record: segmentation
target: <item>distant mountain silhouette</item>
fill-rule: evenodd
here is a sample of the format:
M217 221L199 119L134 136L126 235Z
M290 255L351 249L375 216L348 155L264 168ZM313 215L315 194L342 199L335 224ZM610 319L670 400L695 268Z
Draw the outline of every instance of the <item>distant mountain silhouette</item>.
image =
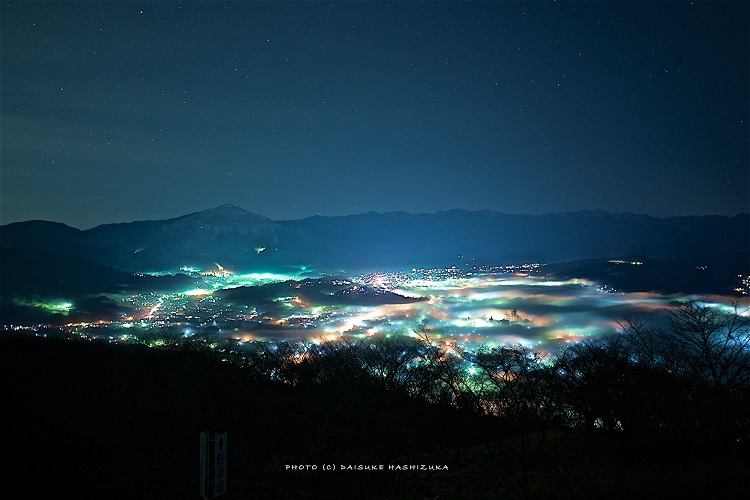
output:
M280 238L280 226L269 219L227 204L216 208L168 220L103 225L84 232L85 241L89 247L116 246L126 248L129 257L110 262L117 267L144 270L155 270L175 268L185 265L212 266L216 261L234 265L241 264L252 266L259 263L259 252L274 246Z
M0 227L0 244L7 248L35 248L86 258L121 270L140 271L175 269L185 265L208 267L217 262L234 270L258 270L291 265L310 265L318 268L356 270L433 266L540 261L557 262L596 258L619 258L626 256L682 261L690 265L718 265L748 268L750 251L750 215L677 217L663 219L644 215L590 211L537 215L510 215L488 210L478 211L452 210L428 214L395 212L333 217L317 216L293 221L274 221L231 205L222 206L167 220L109 224L82 231L61 224L39 221L19 222Z
M699 265L731 262L747 267L750 244L750 216L746 214L729 217L714 216L659 219L654 217L624 213L612 214L600 211L586 211L560 214L530 215L509 215L487 210L474 212L452 210L433 214L373 213L343 217L316 217L281 223L313 234L324 242L327 249L323 258L328 264L347 263L362 266L409 266L462 264L468 261L480 263L527 262L531 261L556 262L590 258L620 258L624 255L686 261Z

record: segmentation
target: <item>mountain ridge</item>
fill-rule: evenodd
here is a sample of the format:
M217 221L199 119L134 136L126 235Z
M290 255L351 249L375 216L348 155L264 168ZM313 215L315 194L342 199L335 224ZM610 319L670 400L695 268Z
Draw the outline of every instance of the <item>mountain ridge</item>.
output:
M695 265L715 264L728 260L747 265L750 252L750 214L693 216L662 218L624 212L614 214L600 210L541 214L506 214L491 210L472 211L456 209L432 213L374 212L343 216L314 216L301 219L276 221L229 204L168 219L106 224L82 231L60 223L41 221L16 222L0 227L0 246L11 248L37 248L86 258L118 269L138 272L180 268L184 265L212 265L216 262L242 269L255 269L293 265L311 265L323 268L379 268L435 266L473 262L487 264L525 261L559 262L589 258L617 258L629 255L680 260Z

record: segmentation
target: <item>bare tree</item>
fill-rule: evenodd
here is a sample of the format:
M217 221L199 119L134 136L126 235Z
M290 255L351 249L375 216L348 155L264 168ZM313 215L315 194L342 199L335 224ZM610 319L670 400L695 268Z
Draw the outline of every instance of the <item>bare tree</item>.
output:
M708 300L674 303L664 327L648 327L644 322L630 321L623 324L623 337L629 346L632 361L648 370L647 386L662 388L660 395L652 393L641 399L639 405L631 404L631 409L647 408L648 412L640 411L640 420L653 438L662 437L659 429L667 428L690 438L683 441L695 450L723 453L731 452L738 442L750 433L750 386L750 320L736 303L730 308L713 304Z
M476 376L473 381L477 400L484 413L496 416L501 430L496 441L495 457L504 466L504 470L513 470L513 462L520 468L520 475L514 477L524 499L531 496L531 474L547 445L546 434L559 415L558 399L551 381L552 371L545 363L545 355L524 346L518 345L493 348L483 346L473 352L455 347L460 356L474 366Z
M673 363L675 369L696 380L703 380L717 389L735 390L741 388L747 388L750 384L750 318L742 315L736 303L730 312L719 307L695 301L674 304L669 318L667 342L671 352L680 356Z

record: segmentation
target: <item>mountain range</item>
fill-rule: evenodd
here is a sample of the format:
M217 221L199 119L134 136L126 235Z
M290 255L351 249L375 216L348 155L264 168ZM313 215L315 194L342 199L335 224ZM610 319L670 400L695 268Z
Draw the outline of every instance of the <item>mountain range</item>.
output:
M76 305L75 319L81 321L125 313L108 295L166 292L194 287L195 278L180 272L172 276L152 276L147 273L158 271L176 272L183 266L217 270L217 264L234 271L281 271L288 269L347 274L431 267L463 267L533 262L554 263L543 267L548 276L588 278L619 291L659 291L667 293L732 294L742 276L750 275L750 215L661 218L624 213L614 214L598 211L537 215L510 215L489 211L454 210L428 214L376 213L336 217L314 217L289 221L274 221L229 204L171 219L102 225L85 231L50 221L27 221L0 226L0 313L3 323L55 323L49 308L73 300ZM228 301L257 297L261 290L254 287L222 291ZM377 303L395 298L365 295L325 298L329 300ZM313 290L305 298L312 303L317 300ZM71 321L69 314L60 320Z
M127 272L146 272L178 269L182 266L215 267L215 263L236 270L261 270L297 266L310 266L320 269L375 270L433 266L527 262L557 262L596 258L649 258L678 261L697 266L729 266L742 272L748 268L750 249L750 215L658 218L644 215L590 211L537 215L503 214L488 210L478 211L452 210L433 213L413 214L397 212L328 217L319 216L287 221L275 221L229 204L171 219L102 225L88 230L81 230L59 223L43 221L18 222L0 226L0 244L3 248L36 249L83 258Z

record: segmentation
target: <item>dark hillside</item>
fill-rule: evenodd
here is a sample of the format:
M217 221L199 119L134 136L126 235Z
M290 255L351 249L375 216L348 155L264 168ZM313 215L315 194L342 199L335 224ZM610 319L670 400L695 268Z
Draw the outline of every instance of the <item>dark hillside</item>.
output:
M550 428L546 433L515 434L513 421L478 415L470 411L414 399L347 368L346 357L329 362L324 357L316 375L314 366L296 368L297 386L260 378L255 371L225 362L203 351L187 348L175 351L19 336L6 332L0 339L0 397L4 405L3 422L6 430L0 460L5 494L12 498L198 498L199 432L208 429L228 431L228 498L548 498L606 498L685 497L696 492L706 497L741 498L749 457L738 448L730 454L677 453L678 449L694 448L678 435L652 443L605 429ZM321 471L322 464L375 465L447 464L449 471ZM318 471L288 471L285 465L318 465ZM325 374L317 384L305 378ZM520 469L519 460L533 459ZM525 493L520 484L532 485Z
M339 487L353 495L384 497L390 487L373 476L362 484L349 475L333 475L324 480L318 475L285 472L284 464L311 464L334 460L355 463L447 462L450 450L481 442L481 429L471 416L450 408L437 408L373 387L351 385L345 394L330 385L302 389L252 378L237 368L197 352L152 350L141 346L113 346L72 341L11 337L7 333L0 340L0 375L5 382L0 390L6 429L13 429L4 442L1 469L10 473L10 490L25 497L56 498L72 494L80 498L198 498L198 456L199 432L210 428L228 431L230 494L225 498L281 498L314 495L330 499Z

